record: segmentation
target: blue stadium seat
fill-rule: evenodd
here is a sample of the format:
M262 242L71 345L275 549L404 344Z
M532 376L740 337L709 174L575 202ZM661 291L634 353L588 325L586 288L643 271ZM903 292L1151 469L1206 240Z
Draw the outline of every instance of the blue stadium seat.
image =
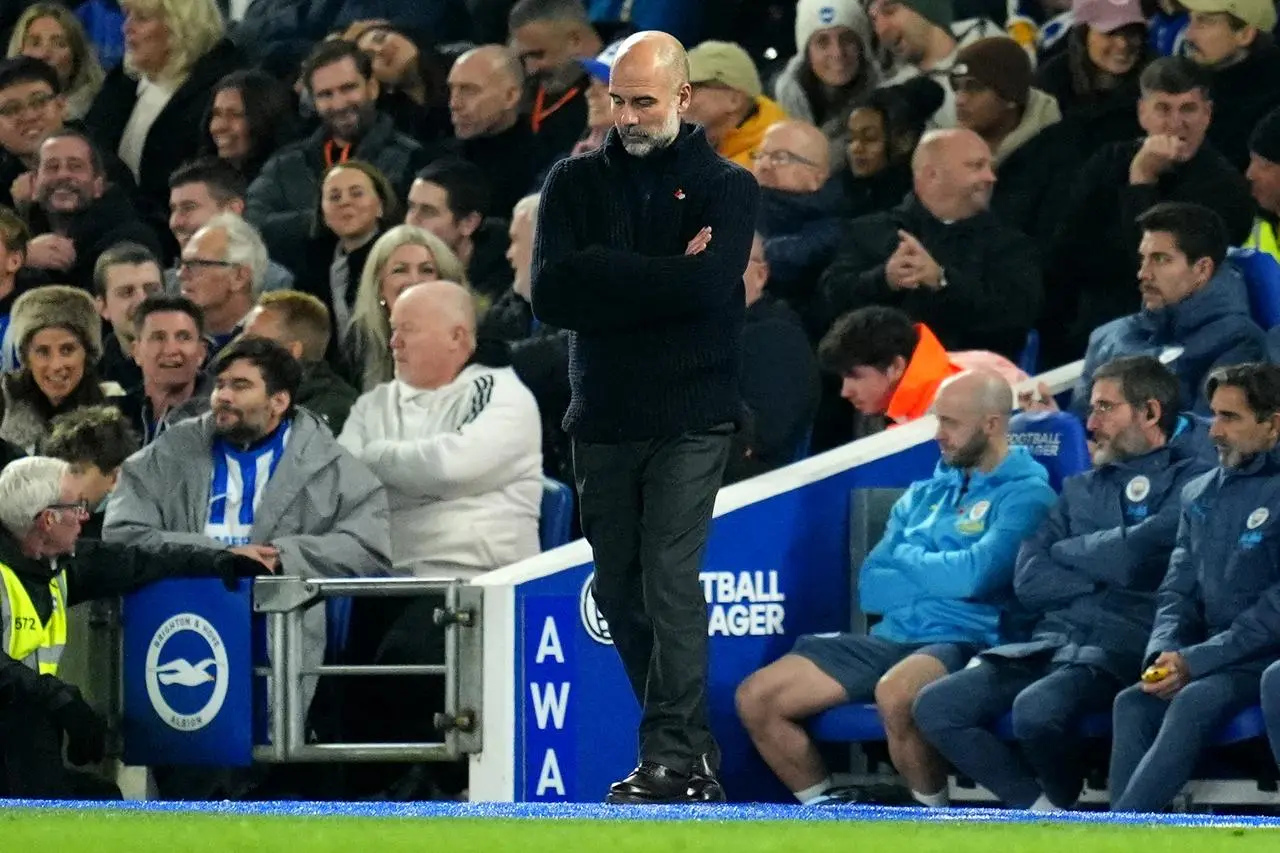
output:
M1231 249L1228 258L1240 272L1247 286L1251 310L1254 319L1265 331L1280 324L1280 263L1272 255L1252 249Z
M1017 364L1022 371L1030 376L1037 375L1040 346L1040 337L1037 330L1033 329L1028 332L1024 347L1019 356Z
M808 729L814 739L821 742L841 742L858 743L884 741L885 733L875 704L851 703L833 708L816 716L808 722Z
M1109 737L1111 733L1112 718L1109 713L1088 714L1078 722L1077 729L1078 733L1085 739L1104 739ZM1011 714L1007 714L998 721L994 731L1000 739L1010 741L1014 739Z
M878 742L885 739L884 730L875 704L851 703L833 708L816 716L808 722L808 729L812 737L819 742L850 743ZM1260 706L1254 706L1242 712L1226 724L1215 737L1214 745L1228 745L1266 736L1265 723ZM1109 713L1089 714L1079 722L1078 731L1085 739L1104 739L1110 737L1112 720ZM1006 714L996 725L995 732L1003 740L1013 740L1011 717Z
M1213 742L1217 745L1229 745L1253 739L1266 737L1266 728L1261 706L1252 706L1239 714L1225 725L1218 733Z
M1060 490L1062 482L1065 478L1088 470L1091 465L1084 426L1075 415L1065 412L1017 413L1011 420L1009 430L1010 443L1026 447L1033 457L1047 469L1054 490Z
M569 542L571 534L573 505L573 493L571 487L551 478L543 477L543 494L541 502L540 533L540 543L543 551L551 550Z

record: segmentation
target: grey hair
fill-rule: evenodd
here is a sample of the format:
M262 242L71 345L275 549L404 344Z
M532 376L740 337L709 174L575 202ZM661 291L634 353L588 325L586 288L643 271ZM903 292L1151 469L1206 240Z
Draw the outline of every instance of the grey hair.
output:
M34 526L36 516L45 509L59 501L63 478L71 467L66 461L50 457L34 456L14 460L0 472L0 524L12 535L19 538L24 537Z
M512 212L512 220L527 214L530 221L530 241L536 238L536 226L541 198L540 194L535 193L520 198L514 206Z
M266 278L269 262L268 250L257 229L240 216L232 212L222 212L211 218L201 230L222 229L227 235L226 261L249 267L252 276L251 289L254 297L259 296Z

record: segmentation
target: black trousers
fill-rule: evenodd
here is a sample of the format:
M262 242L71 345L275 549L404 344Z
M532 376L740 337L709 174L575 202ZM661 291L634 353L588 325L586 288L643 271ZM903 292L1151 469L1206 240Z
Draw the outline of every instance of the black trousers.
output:
M0 798L111 800L120 800L120 791L113 783L91 775L66 768L62 758L62 731L49 715L37 709L6 707L0 710Z
M707 705L707 615L699 571L715 499L728 455L733 427L727 423L707 431L688 433L669 439L613 444L574 442L574 462L583 532L593 549L595 565L593 592L642 710L639 734L639 757L685 773L699 756L706 755L717 769L720 755L709 727Z

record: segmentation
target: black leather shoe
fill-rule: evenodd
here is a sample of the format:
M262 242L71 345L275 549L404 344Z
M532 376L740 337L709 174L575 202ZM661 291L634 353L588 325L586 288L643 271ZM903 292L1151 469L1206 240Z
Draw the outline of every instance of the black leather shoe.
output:
M697 803L717 803L726 801L725 792L714 771L707 756L703 755L694 764L685 794L687 801Z
M648 804L682 802L687 800L686 792L690 785L690 776L673 770L663 765L643 760L633 772L623 779L612 784L605 802L615 804Z

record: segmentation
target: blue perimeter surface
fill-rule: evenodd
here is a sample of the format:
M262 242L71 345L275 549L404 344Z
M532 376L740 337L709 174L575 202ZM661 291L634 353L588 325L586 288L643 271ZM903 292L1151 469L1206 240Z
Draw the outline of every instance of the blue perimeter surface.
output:
M1054 813L972 808L935 809L846 805L814 807L775 804L614 806L590 804L419 802L415 803L276 802L268 803L212 802L188 803L131 801L107 804L94 802L9 800L0 805L0 809L55 809L79 811L222 814L240 816L576 820L725 821L918 821L938 823L1141 825L1166 827L1249 828L1280 829L1280 818L1225 815L1183 814L1114 814L1103 812L1064 812Z

